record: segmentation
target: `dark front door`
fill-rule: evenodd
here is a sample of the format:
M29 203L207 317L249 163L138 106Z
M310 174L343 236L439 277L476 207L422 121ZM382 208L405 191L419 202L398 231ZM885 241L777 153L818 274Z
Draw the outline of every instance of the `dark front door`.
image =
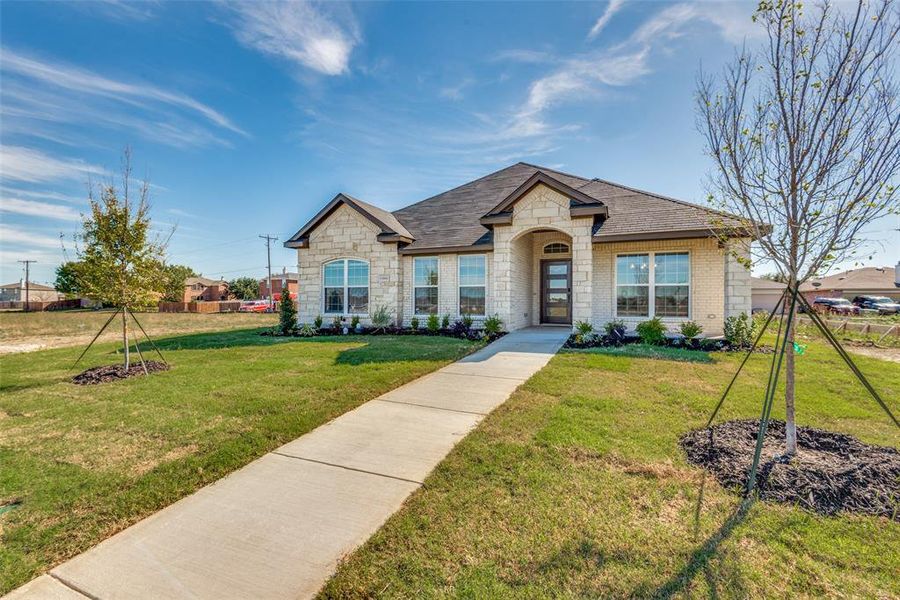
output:
M541 264L541 323L571 324L571 292L572 284L570 260L544 260Z

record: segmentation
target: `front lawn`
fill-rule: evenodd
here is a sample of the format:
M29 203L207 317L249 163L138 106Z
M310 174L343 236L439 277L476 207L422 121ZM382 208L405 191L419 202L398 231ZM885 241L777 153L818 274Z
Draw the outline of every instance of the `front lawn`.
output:
M441 337L356 336L309 339L262 337L257 329L190 335L164 340L161 345L172 367L170 371L97 386L77 386L67 381L75 373L67 371L81 348L59 349L0 357L0 507L18 501L22 504L0 513L0 595L127 526L367 400L459 358L480 346L476 343ZM111 343L100 346L79 369L120 361Z
M598 352L561 352L457 446L399 512L369 542L347 560L322 592L325 597L465 597L469 598L600 597L900 597L900 523L881 518L850 515L824 517L784 504L754 503L746 514L738 511L739 498L687 463L677 441L685 432L702 426L743 354L712 353L712 364L606 355ZM814 342L798 359L798 422L853 434L867 442L899 446L897 430L828 347ZM770 354L753 355L718 420L758 416ZM858 363L895 411L900 413L900 368L895 364L859 356ZM773 418L783 418L783 409L777 403Z

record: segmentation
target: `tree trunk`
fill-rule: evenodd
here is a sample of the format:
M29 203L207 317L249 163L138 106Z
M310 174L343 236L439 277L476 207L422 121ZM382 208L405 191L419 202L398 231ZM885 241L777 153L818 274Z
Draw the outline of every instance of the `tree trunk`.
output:
M130 368L130 364L129 343L127 329L127 308L123 308L122 313L122 333L123 337L124 359L124 364L126 371Z
M785 352L785 391L786 413L786 455L791 456L795 454L797 449L797 439L795 419L795 382L794 378L795 372L794 333L794 322L788 322L785 338L786 349Z

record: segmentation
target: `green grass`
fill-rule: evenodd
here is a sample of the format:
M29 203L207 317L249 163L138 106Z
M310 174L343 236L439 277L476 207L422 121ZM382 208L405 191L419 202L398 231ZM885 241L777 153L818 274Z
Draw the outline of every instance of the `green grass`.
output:
M582 349L566 349L567 352L596 354L637 358L648 358L687 362L712 363L713 359L709 352L679 348L641 344L628 344L621 346L601 347Z
M881 518L850 515L823 517L785 504L755 503L746 514L736 511L740 498L686 463L677 441L685 432L702 426L743 355L713 353L714 362L706 364L617 356L595 352L561 352L461 443L385 526L345 562L321 594L327 597L441 598L640 597L744 598L749 597L900 597L900 524ZM798 422L854 434L866 442L898 446L898 431L830 349L813 342L798 359ZM720 415L720 420L758 416L769 355L754 355ZM900 369L894 363L859 357L859 364L895 411L900 412ZM783 419L783 408L776 406L773 417Z
M479 344L441 337L390 337L278 338L258 336L259 329L188 335L161 341L171 371L97 386L77 386L68 382L73 372L67 371L81 348L60 349L0 357L0 506L21 500L21 505L0 515L0 595L140 519L367 400L469 353ZM119 361L112 344L106 344L91 353L82 368Z

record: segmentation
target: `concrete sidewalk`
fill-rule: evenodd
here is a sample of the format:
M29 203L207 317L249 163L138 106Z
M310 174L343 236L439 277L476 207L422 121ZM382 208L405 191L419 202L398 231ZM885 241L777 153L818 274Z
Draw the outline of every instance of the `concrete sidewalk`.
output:
M83 599L151 598L280 599L313 597L334 571L339 560L361 545L394 513L459 440L549 360L569 335L569 328L532 328L513 332L476 353L366 403L151 516L9 594L8 599Z

